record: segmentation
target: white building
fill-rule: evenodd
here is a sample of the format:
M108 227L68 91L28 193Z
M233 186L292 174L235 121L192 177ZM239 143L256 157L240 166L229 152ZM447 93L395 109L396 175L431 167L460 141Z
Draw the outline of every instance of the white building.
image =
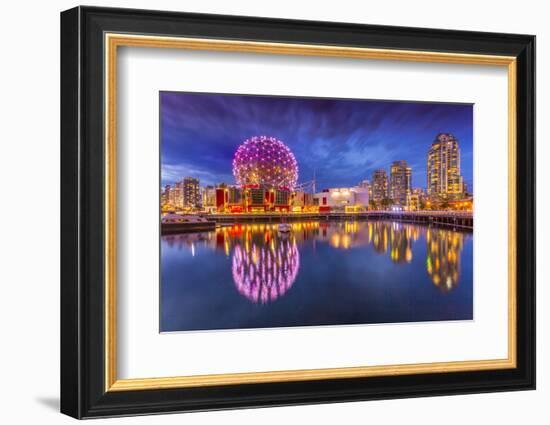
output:
M319 211L354 211L367 210L369 203L369 194L368 188L359 187L346 188L336 188L326 189L313 195L314 197L314 204L319 206Z

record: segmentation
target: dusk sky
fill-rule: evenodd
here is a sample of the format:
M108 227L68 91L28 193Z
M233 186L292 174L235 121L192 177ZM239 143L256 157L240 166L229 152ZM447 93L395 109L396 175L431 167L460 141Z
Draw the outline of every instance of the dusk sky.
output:
M366 179L370 180L373 170L383 168L389 173L391 162L405 159L412 168L412 187L426 188L426 158L429 147L439 132L454 134L460 144L462 173L470 191L473 183L473 109L471 104L450 104L438 103L258 96L160 92L161 146L161 181L163 186L190 176L199 178L201 186L235 182L232 172L232 160L237 147L247 138L264 135L278 138L292 150L299 165L299 183L312 180L315 169L318 190L330 187L351 187Z

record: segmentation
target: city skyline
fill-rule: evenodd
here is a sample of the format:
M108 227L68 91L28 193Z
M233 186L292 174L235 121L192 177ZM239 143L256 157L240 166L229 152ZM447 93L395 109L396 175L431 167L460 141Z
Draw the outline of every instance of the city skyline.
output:
M301 98L160 92L161 155L160 230L161 243L160 332L291 327L460 320L473 320L473 196L464 192L464 180L472 186L472 105L342 99ZM425 190L430 181L430 194Z
M236 149L246 138L256 134L276 135L292 149L299 165L299 182L311 180L315 172L318 188L355 186L363 180L371 180L374 171L381 168L389 172L393 161L405 160L411 168L412 187L426 189L427 154L433 141L440 132L451 133L459 140L462 160L462 174L468 187L472 189L472 105L413 102L340 99L302 98L231 95L161 92L161 185L172 184L187 176L199 178L201 187L223 183L234 184L231 165Z

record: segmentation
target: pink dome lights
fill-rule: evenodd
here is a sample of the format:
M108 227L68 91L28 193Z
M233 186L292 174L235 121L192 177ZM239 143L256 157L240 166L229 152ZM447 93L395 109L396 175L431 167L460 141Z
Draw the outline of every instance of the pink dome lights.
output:
M233 173L238 185L242 187L251 186L265 186L275 188L285 188L292 190L296 185L298 178L298 168L296 159L290 149L281 141L273 137L263 136L255 136L248 139L239 146L235 154L233 161Z
M240 294L244 296L254 303L260 303L265 304L274 301L285 294L293 284L297 276L300 263L300 257L296 245L288 240L280 240L271 247L252 244L252 248L247 251L239 245L235 246L232 263L232 272L235 285Z

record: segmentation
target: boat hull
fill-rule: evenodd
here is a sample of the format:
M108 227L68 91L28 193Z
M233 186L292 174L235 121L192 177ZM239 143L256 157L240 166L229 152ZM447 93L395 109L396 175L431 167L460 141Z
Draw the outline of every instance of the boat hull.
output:
M214 230L216 225L215 222L185 222L181 223L161 223L161 234L168 234L181 233L203 231L207 231Z

